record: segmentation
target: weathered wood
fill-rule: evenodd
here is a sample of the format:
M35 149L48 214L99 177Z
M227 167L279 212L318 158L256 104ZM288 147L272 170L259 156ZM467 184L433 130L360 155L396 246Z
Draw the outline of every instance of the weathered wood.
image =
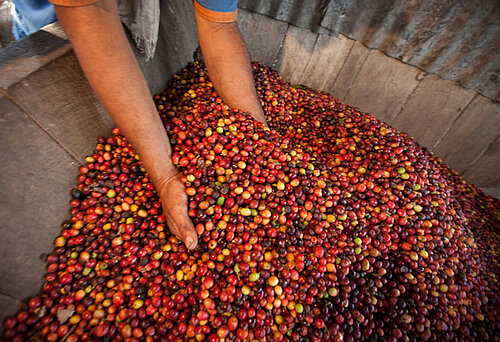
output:
M342 69L348 55L352 48L354 41L342 35L334 36L320 34L317 39L312 53L306 68L299 82L305 84L316 90L325 91L329 91L333 86Z
M98 135L109 135L115 124L93 95L93 91L86 80L74 54L70 52L33 73L8 90L9 94L36 118L45 129L49 132L69 151L82 162L84 156L92 152Z
M442 138L434 149L434 153L459 172L462 172L469 167L472 162L494 141L500 131L500 105L494 103L490 100L480 95L476 95L472 102L467 107L460 116L451 126L447 132ZM486 173L489 171L472 167L471 172ZM496 170L498 173L498 164Z
M346 95L350 90L354 81L366 60L370 52L370 50L360 43L355 41L333 85L327 91L338 98L344 100Z
M467 180L481 187L497 187L500 182L500 174L499 170L500 162L500 134L489 146L485 152L464 172L463 177Z
M400 111L409 96L418 84L418 75L422 72L414 67L402 63L395 59L391 58L376 50L372 50L353 83L352 87L345 97L345 103L358 107L363 111L371 113L378 119L382 120L390 124Z
M432 150L440 139L449 129L455 120L472 100L476 93L470 90L466 90L454 82L442 79L435 75L429 75L422 80L403 106L401 112L395 119L393 123L394 127L412 136L422 145ZM455 146L464 146L463 141L455 140Z
M19 299L23 299L38 292L43 282L42 276L45 272L45 264L40 258L40 254L50 252L55 237L60 230L60 222L69 218L68 205L70 198L69 191L74 184L79 165L69 154L16 106L5 97L0 100L0 162L2 175L0 179L0 234L1 238L0 259L0 271L1 277L0 292Z
M281 63L279 72L285 80L293 84L302 83L302 77L305 71L311 57L318 34L312 32L306 29L290 26L287 31L283 46L280 52L280 57Z
M288 26L285 22L278 21L263 15L253 13L242 9L238 9L238 26L247 46L251 60L260 62L275 69L279 69L281 63L278 59L279 53L283 43Z

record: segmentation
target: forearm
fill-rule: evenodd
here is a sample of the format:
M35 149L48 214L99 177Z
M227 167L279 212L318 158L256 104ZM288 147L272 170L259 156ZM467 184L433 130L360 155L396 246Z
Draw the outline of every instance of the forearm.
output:
M153 181L156 184L176 172L171 160L171 147L166 133L157 112L145 80L133 53L130 47L118 15L115 1L106 0L97 5L69 8L56 6L56 12L59 20L69 37L88 80L103 105L131 143L143 162L145 167Z
M217 92L228 106L250 112L255 119L265 123L265 117L256 93L250 62L247 50L236 23L217 23L211 22L196 14L196 20L198 32L198 37L200 45L210 78L212 81Z

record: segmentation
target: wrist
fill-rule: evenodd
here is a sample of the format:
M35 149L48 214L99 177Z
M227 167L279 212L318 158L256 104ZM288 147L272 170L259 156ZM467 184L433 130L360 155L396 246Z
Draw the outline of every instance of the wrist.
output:
M160 196L162 192L163 192L165 188L167 188L169 183L180 175L180 171L170 162L170 165L162 170L163 171L154 178L155 179L151 178Z

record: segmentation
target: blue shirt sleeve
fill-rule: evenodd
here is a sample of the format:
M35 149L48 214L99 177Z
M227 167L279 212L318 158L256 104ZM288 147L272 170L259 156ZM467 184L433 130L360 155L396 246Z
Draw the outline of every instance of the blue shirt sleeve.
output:
M196 0L200 5L209 10L217 12L232 12L236 10L237 8L237 0Z

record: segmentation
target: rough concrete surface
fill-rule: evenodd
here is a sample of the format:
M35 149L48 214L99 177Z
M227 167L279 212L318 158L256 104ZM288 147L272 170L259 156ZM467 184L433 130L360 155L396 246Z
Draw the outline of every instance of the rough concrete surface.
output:
M9 89L9 94L33 115L47 131L51 133L78 160L82 161L86 155L92 152L98 135L109 135L115 124L93 95L93 91L87 82L73 52L69 52L41 69L33 73Z
M442 79L435 75L429 75L422 80L404 105L402 110L392 123L394 127L411 135L422 145L431 150L441 138L460 115L476 94L474 91L464 89L454 82Z
M242 36L244 38L251 60L263 63L277 70L280 68L279 54L287 31L288 25L287 23L277 21L268 17L242 10L238 10L238 26Z
M365 62L368 57L370 50L360 43L355 41L340 71L335 80L335 82L330 89L331 94L343 101L344 101L346 96L350 91L352 87L354 81Z
M351 40L342 35L334 36L319 34L312 53L305 70L301 78L300 83L307 84L315 90L330 92L338 77L354 44L354 40ZM332 92L334 96L336 95Z
M9 316L16 314L17 311L20 303L21 302L17 299L0 293L0 335L3 331L3 321Z
M500 160L500 134L487 148L485 152L479 156L477 160L471 165L468 168L463 175L465 179L481 187L490 188L494 185L500 184L500 174L499 170Z
M416 68L408 66L397 61L376 50L371 50L369 55L358 74L344 100L347 104L358 107L363 111L371 113L378 119L391 124L401 109L406 100L419 83L418 77L421 71Z
M482 187L481 190L485 192L487 194L494 197L500 198L500 187Z
M290 26L286 34L283 46L280 52L280 56L281 63L279 71L283 78L293 84L299 84L311 57L318 34L312 32L298 27Z
M51 252L53 240L60 231L60 222L69 218L68 203L71 198L69 192L75 183L79 165L68 153L17 107L4 97L0 101L0 163L1 167L0 188L0 232L1 240L0 257L1 261L0 266L0 293L16 298L23 299L38 292L43 282L42 278L45 272L45 264L40 258L41 254Z
M435 154L443 158L459 172L465 171L490 145L495 139L500 131L500 105L494 103L490 100L478 94L472 101L458 118L450 127L434 150ZM478 169L470 171L486 174L498 174L498 168L499 164L495 169ZM488 186L488 183L481 183L482 186Z
M58 37L48 32L41 30L18 41L7 48L0 50L0 87L5 89L17 83L24 78L48 63L71 50L71 46L66 39Z

